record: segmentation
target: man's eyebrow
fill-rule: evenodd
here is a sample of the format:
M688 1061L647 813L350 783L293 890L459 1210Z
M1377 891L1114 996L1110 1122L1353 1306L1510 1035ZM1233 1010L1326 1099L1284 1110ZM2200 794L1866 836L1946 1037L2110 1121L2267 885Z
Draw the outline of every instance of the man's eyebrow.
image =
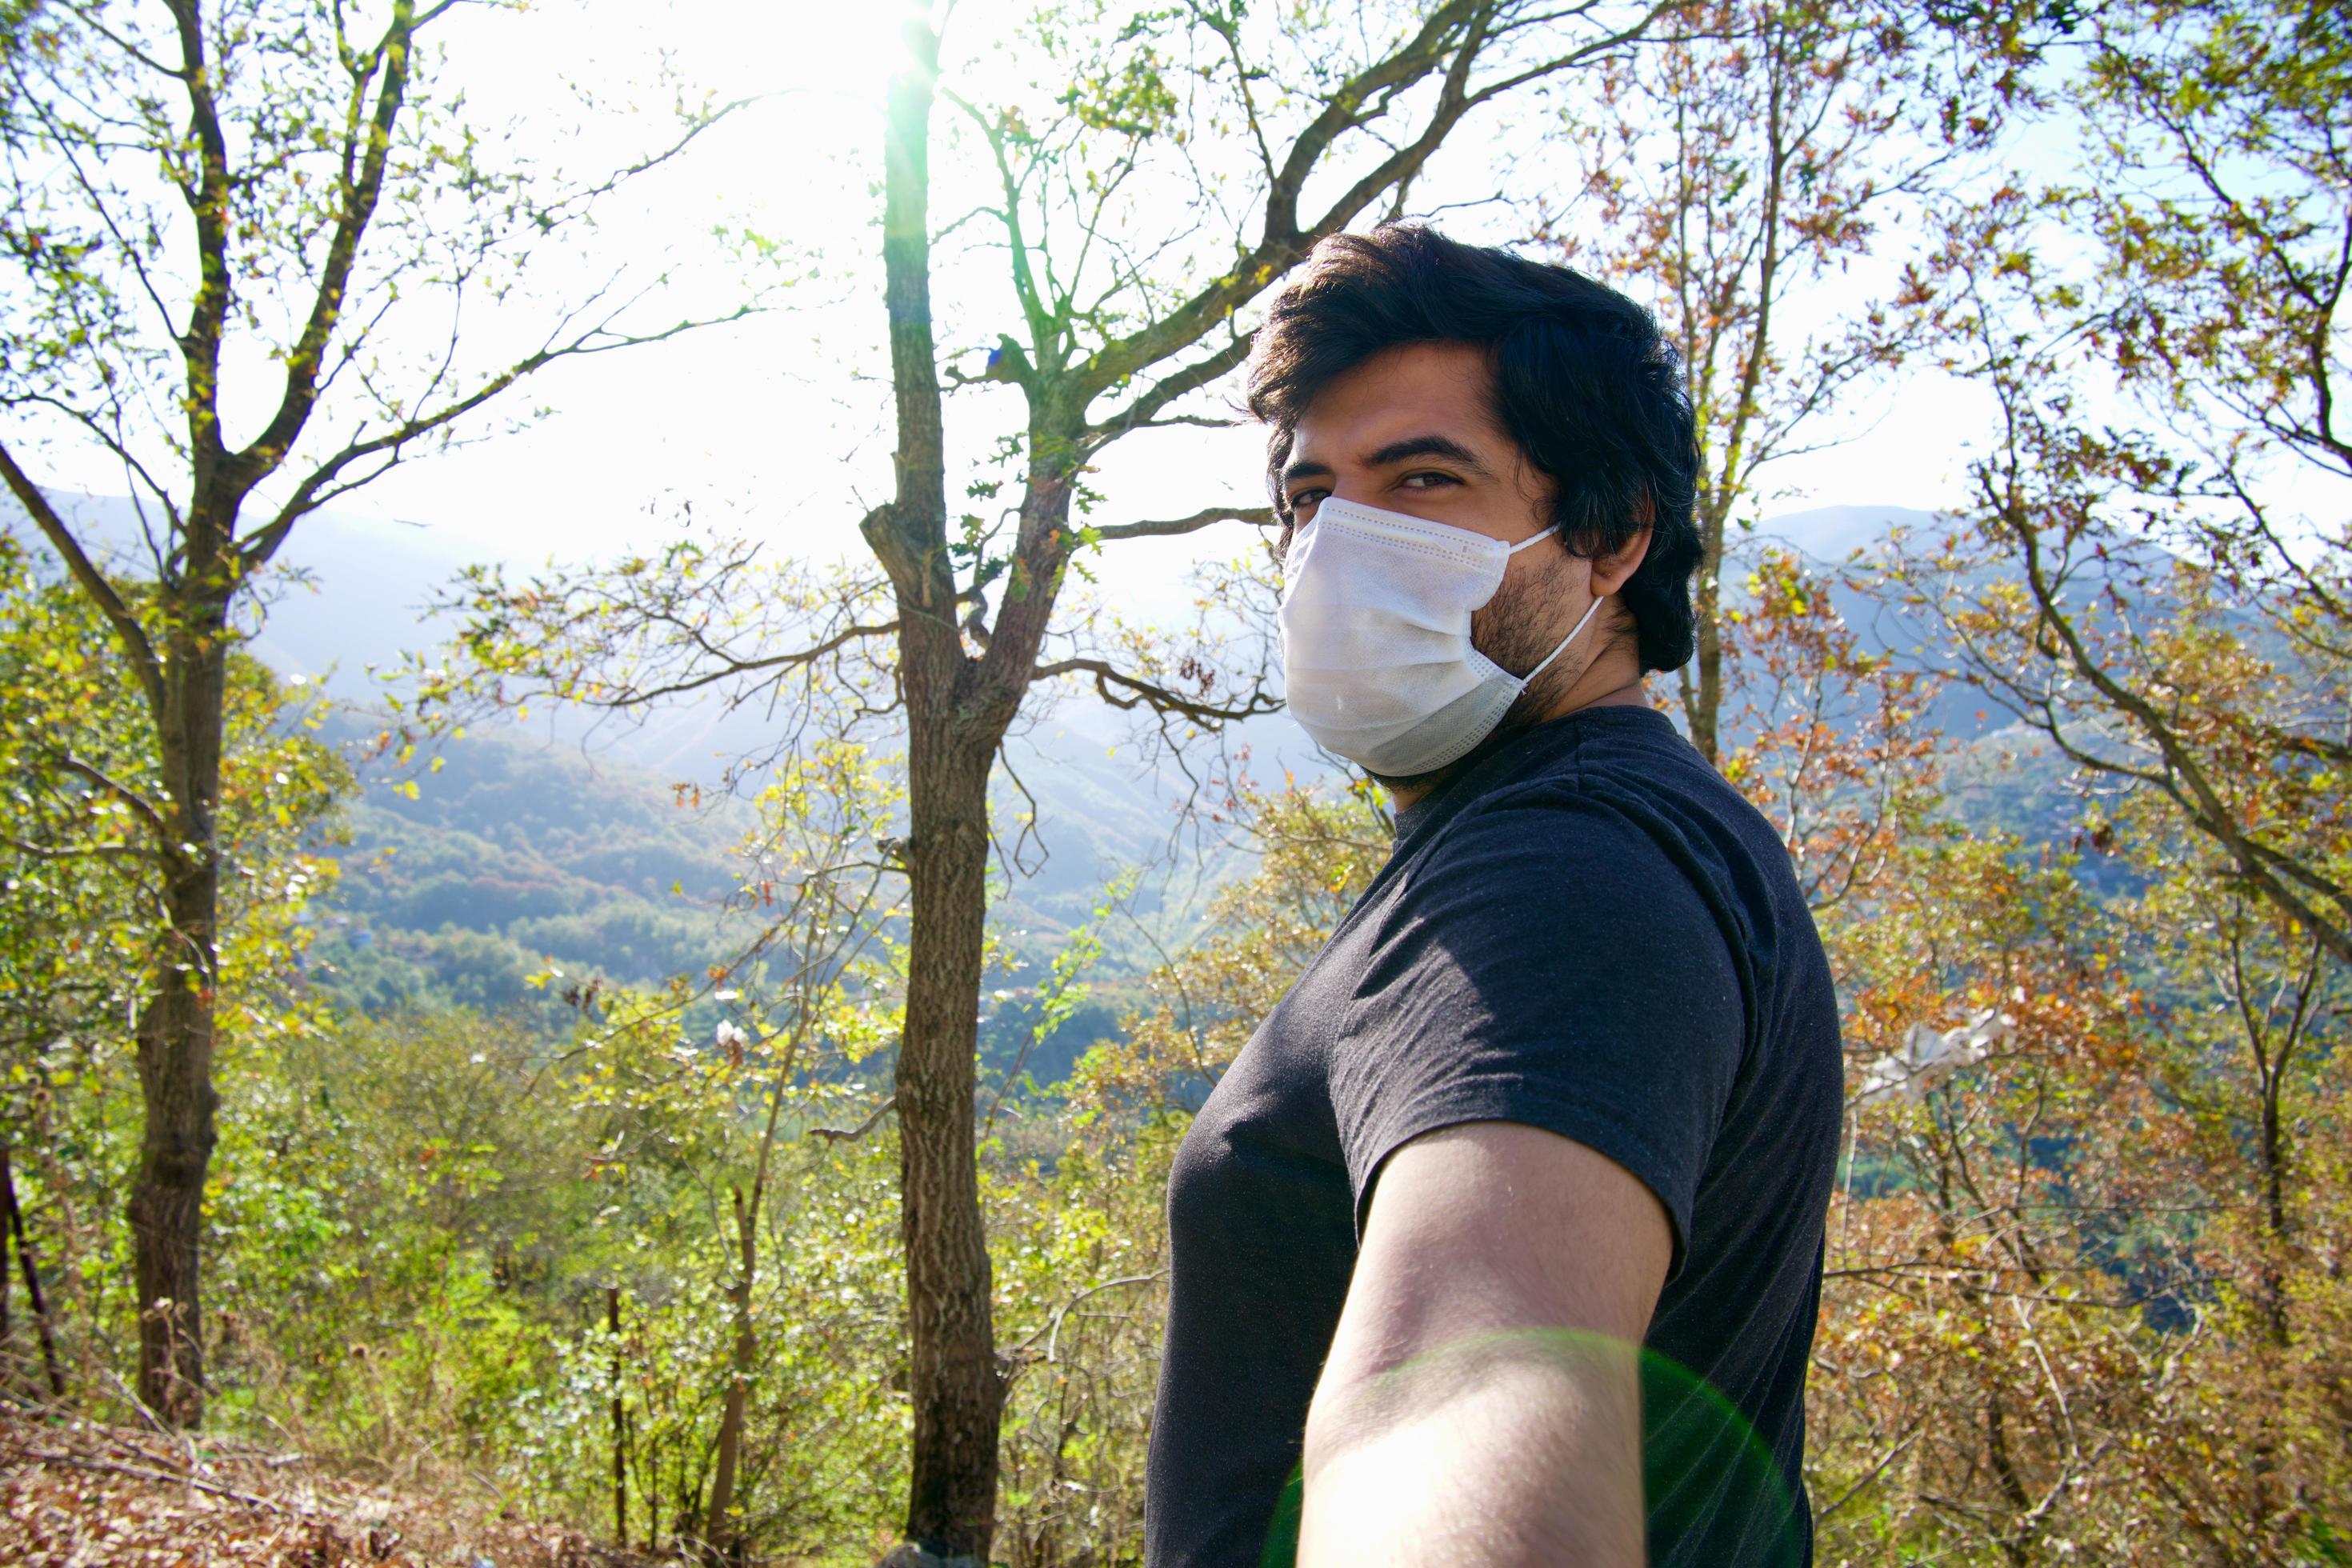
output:
M1328 465L1315 460L1297 460L1286 465L1281 473L1281 486L1286 491L1291 484L1303 478L1331 478L1334 472Z
M1481 473L1488 472L1487 466L1471 450L1457 441L1440 434L1429 433L1393 441L1370 453L1363 460L1366 467L1380 468L1391 466L1418 458L1441 458Z
M1464 444L1438 433L1426 433L1390 442L1367 455L1361 461L1368 468L1384 468L1420 458L1439 458L1482 474L1491 473L1489 467ZM1307 478L1328 479L1335 471L1323 462L1309 459L1291 462L1282 470L1281 482L1286 490L1297 480Z

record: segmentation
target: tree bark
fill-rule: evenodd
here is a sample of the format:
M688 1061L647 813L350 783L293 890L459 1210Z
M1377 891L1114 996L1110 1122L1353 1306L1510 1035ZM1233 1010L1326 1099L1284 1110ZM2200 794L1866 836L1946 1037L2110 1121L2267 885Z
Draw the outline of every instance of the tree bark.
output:
M5 1205L5 1237L0 1237L0 1345L10 1338L6 1271L7 1239L12 1237L16 1258L26 1289L28 1310L33 1321L51 1395L62 1401L66 1386L38 1269L29 1243L14 1178L10 1148L0 1143L0 1204Z
M909 788L913 825L909 987L897 1081L903 1229L907 1257L914 1431L908 1535L936 1556L985 1560L993 1531L999 1425L1004 1394L993 1342L991 1267L977 1187L974 1117L976 1023L973 1003L982 981L987 841L986 784L996 737L962 733L935 714L917 717L910 738Z
M884 248L898 438L894 500L866 521L866 537L892 577L898 605L899 658L908 719L910 932L905 1021L896 1072L913 1432L906 1537L935 1556L985 1563L992 1536L1003 1388L993 1342L991 1269L975 1169L974 1106L977 997L982 968L989 774L1010 708L987 700L955 620L956 591L949 560L941 411L929 289L928 135L939 43L926 20L909 17L906 33L917 65L895 77L888 89Z
M1690 742L1710 765L1719 764L1719 721L1722 689L1722 640L1720 618L1720 582L1725 547L1725 510L1709 498L1703 500L1698 522L1702 552L1695 595L1696 635L1695 678L1685 682L1685 709Z
M213 1083L218 887L215 839L227 660L226 611L217 607L187 612L168 640L163 670L164 711L156 716L175 842L163 846L164 940L135 1033L144 1121L141 1155L128 1205L141 1325L139 1397L173 1425L194 1427L203 1419L205 1383L199 1270L203 1195L215 1133L217 1098Z
M740 1553L737 1533L730 1523L747 1413L749 1390L757 1358L757 1337L751 1310L756 1268L756 1210L747 1207L741 1188L733 1191L740 1272L729 1289L735 1331L729 1382L715 1453L714 1476L704 1531L705 1545L712 1562L729 1562Z
M623 1381L624 1373L621 1342L620 1286L606 1286L607 1328L611 1344L610 1370L612 1384L609 1415L612 1436L612 1463L615 1545L625 1552L628 1543L626 1416Z

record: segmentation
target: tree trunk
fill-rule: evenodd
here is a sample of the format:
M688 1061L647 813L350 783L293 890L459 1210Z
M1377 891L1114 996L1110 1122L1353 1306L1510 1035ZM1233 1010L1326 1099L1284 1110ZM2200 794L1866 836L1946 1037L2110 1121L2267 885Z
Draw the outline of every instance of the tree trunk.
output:
M996 1363L991 1300L992 1274L976 1181L974 1110L977 996L982 980L987 844L986 788L996 737L961 734L932 715L917 718L910 739L909 784L912 822L909 981L897 1082L903 1230L907 1256L914 1433L908 1537L938 1556L985 1561L993 1531L1003 1384Z
M1090 426L1086 412L1094 398L1199 342L1307 248L1295 185L1278 180L1267 197L1265 240L1239 276L1218 282L1162 321L1140 327L1073 365L1074 340L1048 321L1058 310L1022 285L1032 343L1007 369L1027 396L1026 476L1016 541L991 625L979 583L961 600L949 543L940 384L929 283L928 132L939 51L929 5L909 0L903 25L914 63L888 85L883 241L897 439L894 496L863 520L862 530L895 590L899 680L908 719L910 912L908 994L896 1075L913 1429L907 1539L930 1557L985 1563L992 1536L1004 1384L993 1342L990 1264L975 1168L974 1063L987 899L988 784L1000 742L1026 695L1075 542L1068 521L1076 478L1114 428ZM1363 92L1390 92L1455 51L1439 109L1412 151L1399 150L1376 180L1312 225L1314 234L1342 228L1379 191L1404 182L1466 107L1463 88L1485 30L1476 7L1438 6L1412 48L1357 79ZM1126 430L1239 361L1238 341L1144 389L1113 426ZM1300 140L1288 161L1297 175L1314 167L1328 142L1320 131ZM1025 278L1032 247L1016 238L1014 268Z
M2283 1063L2264 1085L2259 1129L2264 1217L2263 1315L2273 1348L2285 1350L2292 1339L2285 1275L2290 1228L2284 1184L2288 1154L2279 1100L2284 1072Z
M6 1265L9 1238L13 1238L15 1253L26 1289L28 1310L32 1317L51 1396L62 1401L66 1387L39 1272L29 1243L14 1179L10 1148L0 1143L0 1205L5 1205L5 1235L0 1235L0 1347L10 1339Z
M202 1419L205 1386L199 1276L202 1201L215 1131L216 1096L213 1083L218 884L215 835L227 656L225 614L196 614L172 637L164 669L164 711L158 716L163 764L173 815L172 842L163 846L166 927L150 993L137 1021L136 1046L145 1126L139 1164L128 1205L141 1329L139 1397L174 1426L194 1426Z
M929 286L928 133L939 42L919 12L910 12L906 34L918 65L894 78L888 89L884 249L898 440L894 500L866 521L866 535L892 577L898 601L900 668L908 719L910 931L906 1014L896 1071L913 1431L906 1537L936 1557L986 1563L993 1531L1003 1386L993 1342L991 1270L974 1163L975 1004L982 976L986 896L987 782L1010 708L986 697L956 622L956 590L946 549L946 503L941 412Z
M1696 636L1695 675L1684 680L1685 712L1690 741L1711 765L1719 763L1718 727L1722 689L1722 644L1720 622L1721 577L1725 543L1725 514L1708 499L1703 499L1698 522L1702 552L1695 591Z
M620 1286L606 1287L607 1326L611 1345L610 1370L612 1384L609 1413L612 1438L612 1464L615 1546L625 1552L628 1542L626 1413L623 1382L624 1371L621 1343Z
M747 1206L740 1186L732 1192L739 1247L739 1275L729 1289L735 1331L730 1379L715 1454L714 1477L704 1532L705 1543L713 1561L723 1562L740 1556L740 1542L730 1521L747 1413L749 1389L757 1357L757 1338L751 1312L756 1265L756 1216Z

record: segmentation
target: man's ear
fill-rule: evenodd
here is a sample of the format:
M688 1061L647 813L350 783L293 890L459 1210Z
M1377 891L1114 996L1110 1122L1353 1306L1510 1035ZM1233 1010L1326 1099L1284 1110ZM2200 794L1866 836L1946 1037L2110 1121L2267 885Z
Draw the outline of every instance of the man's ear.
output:
M1644 517L1641 530L1615 550L1607 550L1592 558L1592 594L1607 595L1624 588L1649 555L1650 521ZM1641 512L1649 512L1649 500L1644 495Z

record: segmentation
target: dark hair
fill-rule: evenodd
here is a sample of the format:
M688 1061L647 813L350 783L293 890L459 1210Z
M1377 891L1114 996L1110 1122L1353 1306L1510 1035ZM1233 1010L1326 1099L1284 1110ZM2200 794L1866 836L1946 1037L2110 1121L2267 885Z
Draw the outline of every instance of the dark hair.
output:
M1249 410L1270 426L1269 478L1277 511L1289 521L1279 482L1299 418L1328 382L1385 351L1415 342L1454 342L1484 346L1491 368L1495 413L1501 426L1557 487L1555 518L1570 550L1591 557L1621 548L1646 523L1653 531L1645 559L1622 594L1635 620L1643 668L1675 669L1692 657L1696 631L1689 581L1701 555L1694 521L1696 457L1692 413L1676 353L1648 312L1625 296L1570 268L1451 240L1424 226L1391 223L1365 235L1338 234L1319 241L1298 278L1279 296L1255 338L1246 382Z

